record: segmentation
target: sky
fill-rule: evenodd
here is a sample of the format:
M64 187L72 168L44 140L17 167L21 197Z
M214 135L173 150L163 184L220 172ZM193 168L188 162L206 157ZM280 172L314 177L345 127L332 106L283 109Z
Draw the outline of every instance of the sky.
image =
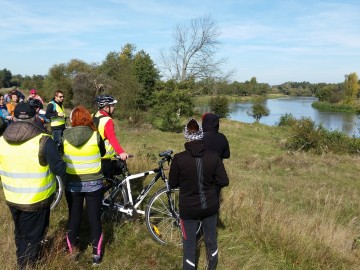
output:
M46 75L51 67L56 64L67 63L72 59L79 59L89 63L101 64L109 52L120 52L122 47L128 43L135 44L137 51L144 50L158 65L160 52L168 50L174 44L173 31L175 26L189 24L191 20L210 15L216 20L220 33L219 40L222 44L216 57L228 59L222 67L225 73L232 71L231 81L245 82L253 77L259 82L274 85L286 82L337 83L344 82L344 75L356 72L360 77L360 1L356 0L211 0L128 0L63 0L59 1L43 0L0 0L0 70L6 68L14 75Z

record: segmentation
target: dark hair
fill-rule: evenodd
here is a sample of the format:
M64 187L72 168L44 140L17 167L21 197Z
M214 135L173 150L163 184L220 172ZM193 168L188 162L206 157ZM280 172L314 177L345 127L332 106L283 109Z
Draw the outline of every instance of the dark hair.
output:
M54 93L54 97L60 95L58 94L63 94L63 91L59 90L56 90Z
M97 129L94 123L90 113L86 108L82 106L77 106L79 107L74 108L71 113L70 115L71 125L72 127L81 126L89 126L92 130L96 131Z
M200 128L196 120L195 119L191 119L188 123L187 125L187 129L189 133L195 133L199 132Z

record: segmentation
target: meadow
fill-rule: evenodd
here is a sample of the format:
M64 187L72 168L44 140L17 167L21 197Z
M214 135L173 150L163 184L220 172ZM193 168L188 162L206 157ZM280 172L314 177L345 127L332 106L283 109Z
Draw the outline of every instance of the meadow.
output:
M358 179L360 168L360 155L341 155L330 153L319 155L301 152L291 152L283 147L289 134L287 129L282 127L271 127L259 124L248 124L222 119L220 129L228 138L231 150L231 158L224 161L230 180L230 186L224 189L220 216L225 226L218 229L219 253L219 269L359 269L360 259L360 246L356 249L352 249L353 240L360 235L360 183ZM159 245L150 237L144 222L141 218L135 221L124 222L113 227L104 224L105 240L105 254L101 269L181 269L182 251L180 247L169 245ZM122 122L117 122L118 136L127 152L136 156L128 161L129 168L133 173L156 167L157 153L167 149L173 149L175 153L183 150L184 140L183 135L158 131L149 126L131 127ZM43 259L37 269L91 269L90 258L91 250L86 241L86 236L82 237L83 252L75 259L65 252L64 230L67 218L67 208L64 197L59 207L53 211ZM16 265L13 225L9 211L0 192L0 244L3 251L0 255L0 264L3 269L15 269ZM204 269L205 252L204 246L200 243L200 252L199 269ZM85 222L83 227L84 233L88 229Z

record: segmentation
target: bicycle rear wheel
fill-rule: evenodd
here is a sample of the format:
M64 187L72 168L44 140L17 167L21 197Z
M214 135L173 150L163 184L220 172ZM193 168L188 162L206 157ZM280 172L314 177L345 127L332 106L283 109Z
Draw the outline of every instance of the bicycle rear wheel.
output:
M124 215L124 213L120 212L118 209L128 203L128 199L126 191L122 186L116 186L115 182L112 183L113 186L109 189L105 191L101 209L101 220L104 222L112 223L121 221ZM113 180L108 180L111 181Z
M53 210L60 202L62 197L63 191L63 186L62 182L61 177L56 175L55 179L56 183L56 187L54 199L50 206L50 209Z
M179 202L179 189L174 189L168 194L166 188L162 188L156 192L150 200L146 208L145 215L147 229L155 241L161 244L166 244L170 243L178 245L182 245L182 234L180 225L179 210L178 206ZM174 208L174 212L171 211L168 200L168 196L171 196L173 203Z

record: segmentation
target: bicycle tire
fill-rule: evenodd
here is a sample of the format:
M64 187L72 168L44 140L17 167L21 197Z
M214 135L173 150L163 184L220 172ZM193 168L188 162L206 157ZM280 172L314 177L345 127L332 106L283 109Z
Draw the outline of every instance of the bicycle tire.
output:
M127 191L121 186L119 187L113 187L108 190L104 193L104 198L102 202L101 213L101 220L104 222L109 223L113 223L121 221L125 214L119 211L118 212L118 207L126 205L128 202ZM112 194L117 188L118 190L115 196L111 199L108 198L110 194Z
M56 175L55 180L56 178L56 186L55 195L53 201L50 206L50 209L53 210L60 202L62 197L63 191L63 186L62 182L61 177Z
M173 217L172 213L171 213L168 201L167 188L162 188L157 191L151 198L146 208L145 215L146 226L150 234L155 241L161 244L167 244L171 243L177 245L182 245L182 234L180 224L179 210L178 206L179 200L179 190L178 188L171 190L170 196L172 197L174 204L176 217Z

